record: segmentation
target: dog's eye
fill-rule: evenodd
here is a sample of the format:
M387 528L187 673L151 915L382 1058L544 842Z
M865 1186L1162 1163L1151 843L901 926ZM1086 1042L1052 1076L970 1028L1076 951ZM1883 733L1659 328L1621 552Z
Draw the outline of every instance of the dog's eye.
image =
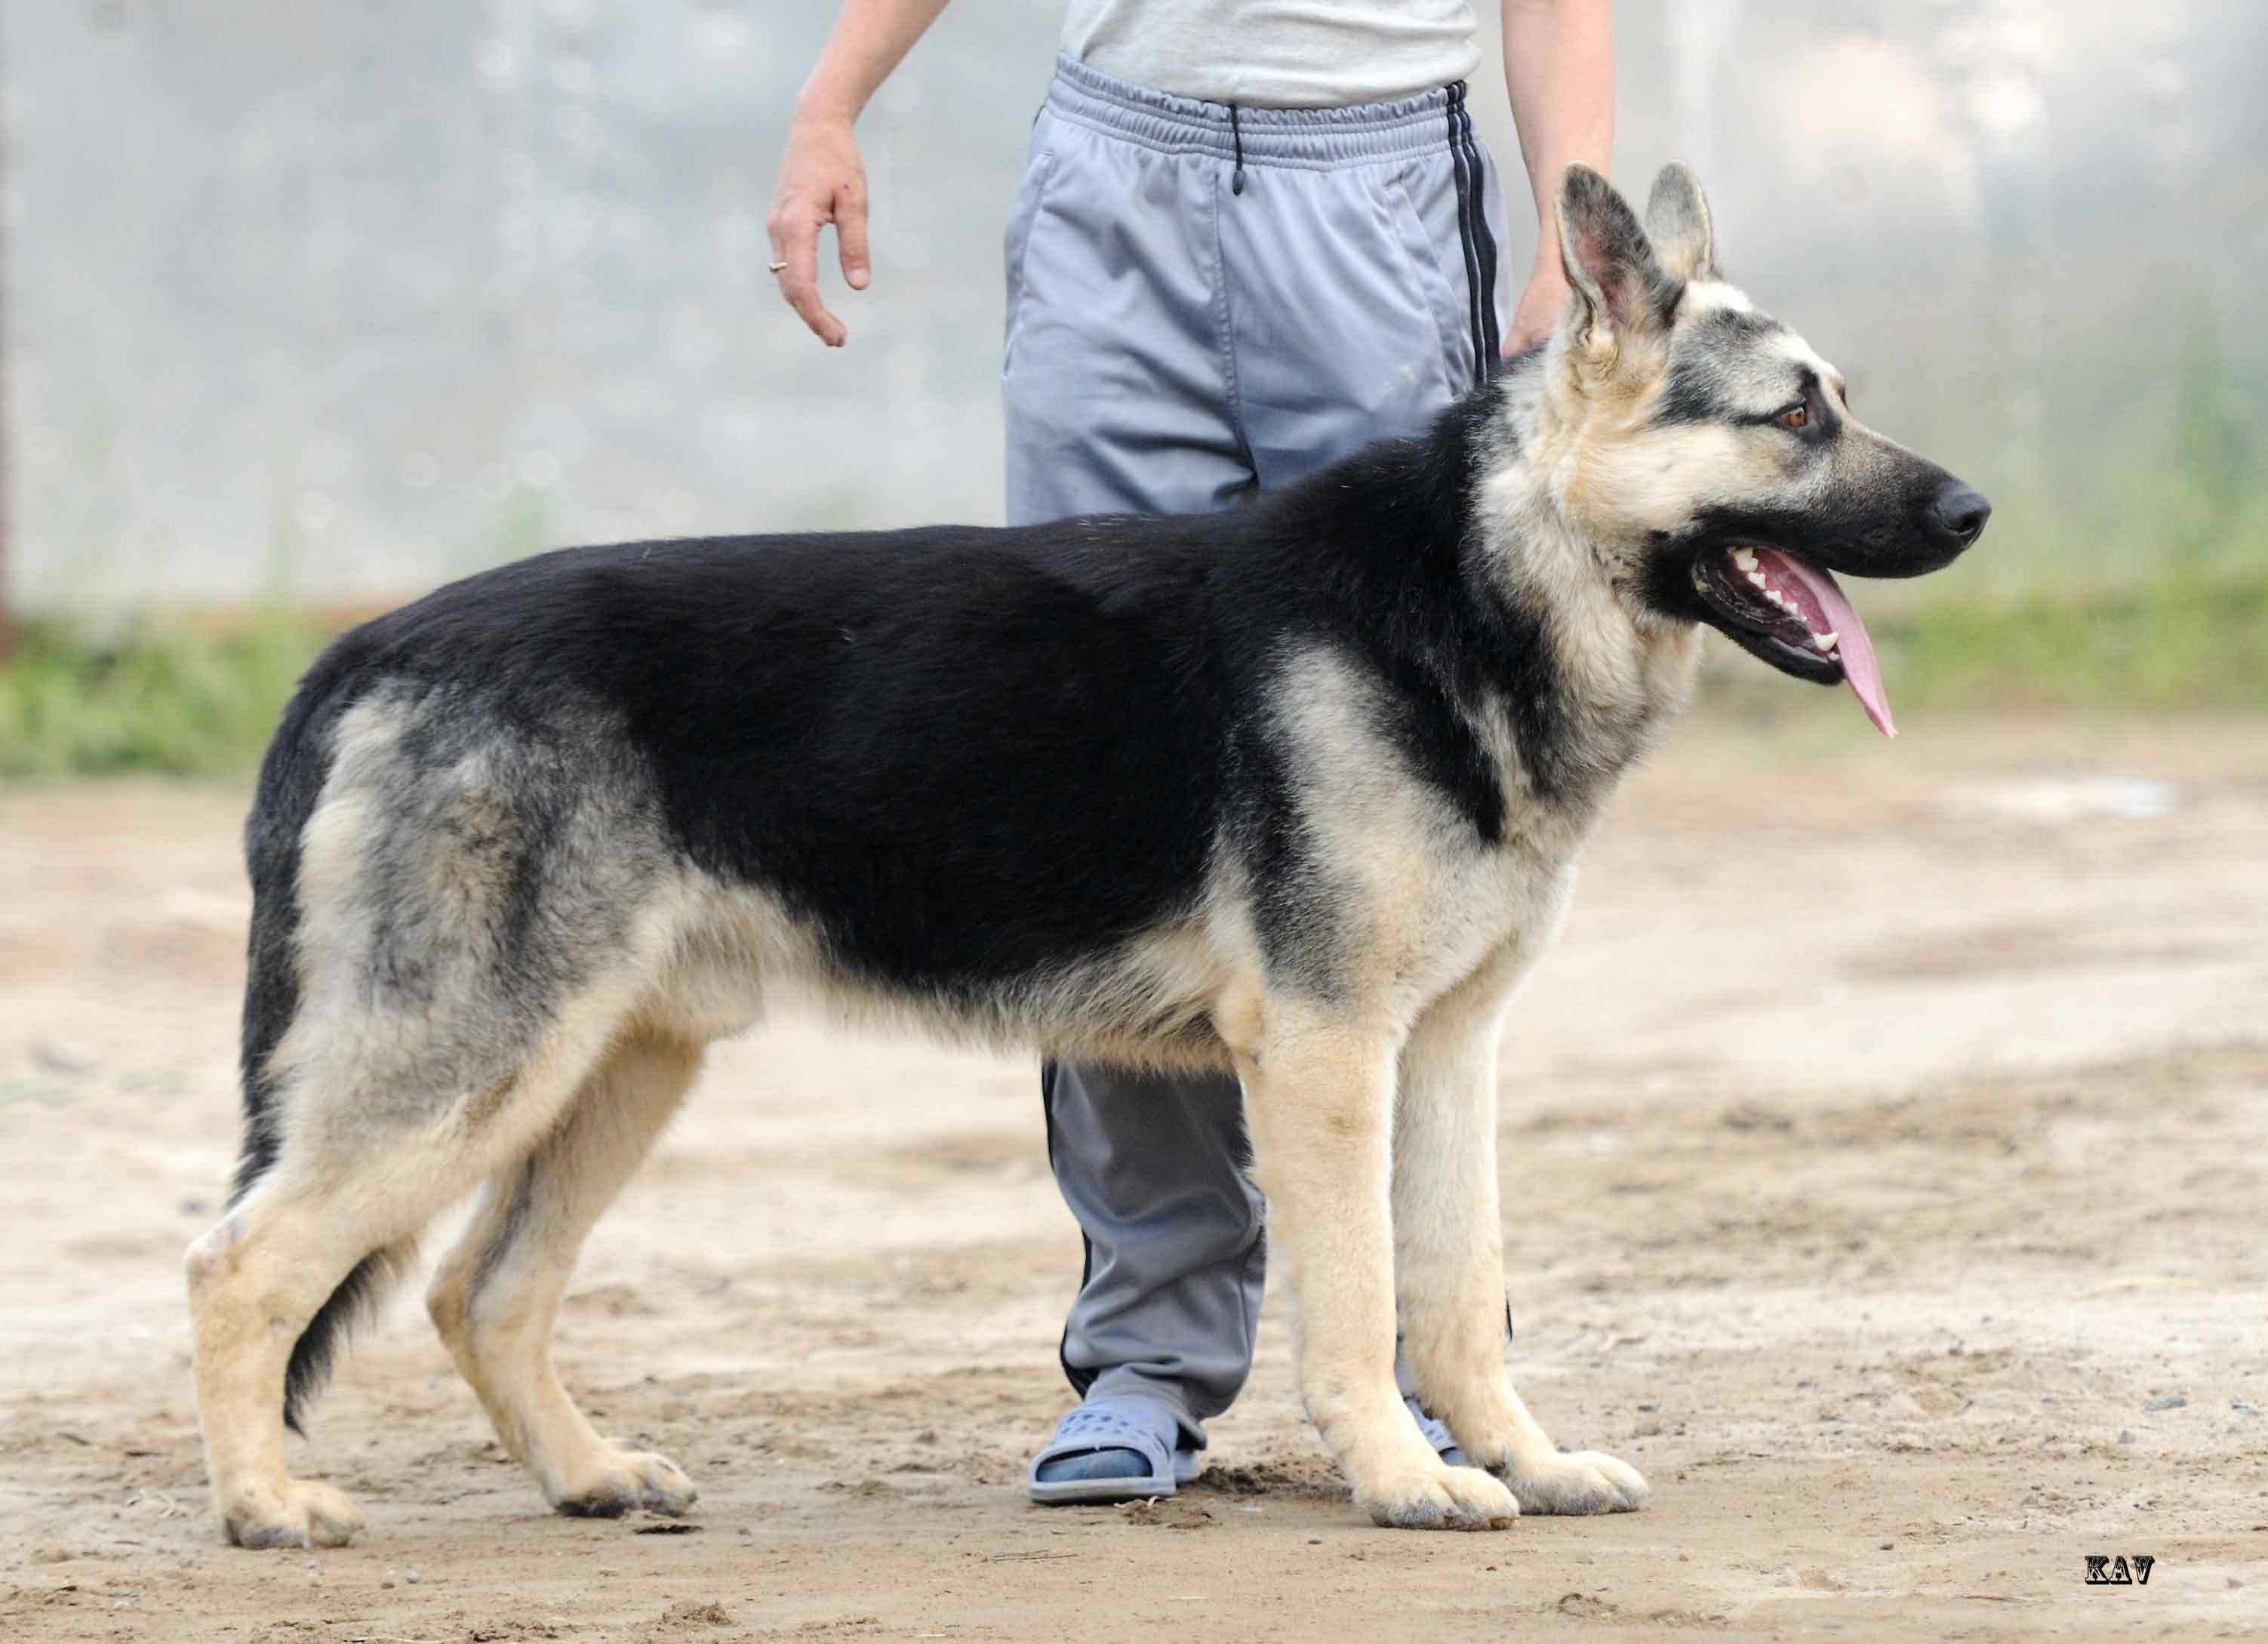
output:
M1776 414L1774 420L1779 426L1792 431L1800 430L1806 426L1809 419L1808 402L1799 402Z

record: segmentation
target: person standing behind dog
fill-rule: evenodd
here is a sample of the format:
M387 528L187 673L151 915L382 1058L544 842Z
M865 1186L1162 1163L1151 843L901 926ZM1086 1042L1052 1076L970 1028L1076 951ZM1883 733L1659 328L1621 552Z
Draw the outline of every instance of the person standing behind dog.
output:
M1262 9L1236 0L1070 0L1055 73L1006 232L1007 318L1002 375L1010 524L1094 513L1211 512L1292 481L1381 437L1414 433L1482 380L1498 358L1545 339L1567 294L1553 214L1557 181L1571 161L1607 170L1613 124L1609 0L1502 0L1506 79L1538 217L1537 257L1501 341L1497 256L1501 209L1491 159L1473 132L1464 84L1481 61L1469 0L1301 0ZM1086 1270L1061 1340L1062 1366L1081 1398L1032 1460L1027 1488L1035 1501L1096 1502L1166 1493L1196 1475L1205 1420L1226 1409L1248 1375L1264 1276L1261 1200L1241 1168L1246 1153L1236 1080L1051 1063L1042 1075L1052 1169L1086 1240ZM868 285L867 190L853 122L947 0L844 0L792 119L768 226L782 297L830 348L848 335L817 291L819 238L832 225L848 285ZM1411 1413L1440 1450L1452 1441L1411 1400Z

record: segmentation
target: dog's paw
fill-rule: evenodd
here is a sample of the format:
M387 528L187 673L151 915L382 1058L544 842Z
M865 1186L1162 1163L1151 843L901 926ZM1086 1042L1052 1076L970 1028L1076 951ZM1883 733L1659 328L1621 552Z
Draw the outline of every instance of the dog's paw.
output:
M237 1498L224 1514L225 1532L230 1543L247 1549L343 1547L362 1527L362 1516L344 1493L322 1483L287 1479L281 1492L264 1489L247 1492Z
M1475 1468L1447 1466L1435 1460L1430 1467L1414 1468L1406 1475L1357 1490L1357 1501L1375 1524L1403 1529L1471 1530L1506 1529L1515 1521L1521 1509L1513 1492L1490 1474Z
M1500 1474L1524 1512L1538 1515L1572 1515L1637 1510L1651 1494L1651 1486L1636 1470L1618 1459L1601 1452L1587 1451L1553 1456L1541 1464Z
M698 1492L684 1472L672 1460L653 1452L633 1452L610 1447L594 1456L591 1465L558 1490L550 1493L550 1502L558 1512L571 1516L616 1517L638 1509L672 1517L683 1515L697 1500Z

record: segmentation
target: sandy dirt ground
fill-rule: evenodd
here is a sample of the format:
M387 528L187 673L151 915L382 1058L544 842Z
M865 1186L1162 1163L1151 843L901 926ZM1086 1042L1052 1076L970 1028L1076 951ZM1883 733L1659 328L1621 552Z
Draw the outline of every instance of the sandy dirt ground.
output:
M689 1521L560 1521L499 1451L409 1293L353 1352L291 1464L353 1492L369 1524L346 1551L253 1554L225 1547L203 1492L179 1271L181 1246L215 1219L237 1141L232 1065L243 919L236 793L136 785L0 790L0 1640L331 1644L478 1640L1385 1639L2263 1637L2268 1617L2268 723L1914 725L1894 748L1804 723L1776 731L1695 723L1631 785L1592 854L1568 933L1522 996L1504 1058L1504 1192L1518 1384L1561 1441L1616 1450L1657 1485L1646 1512L1462 1537L1381 1531L1359 1519L1299 1408L1280 1294L1246 1397L1214 1429L1211 1472L1177 1499L1145 1508L1042 1510L1023 1502L1021 1461L1066 1401L1054 1345L1080 1251L1048 1176L1032 1066L782 1026L718 1050L688 1111L593 1240L563 1316L559 1360L604 1427L674 1454L704 1493ZM2154 1558L2147 1586L2087 1586L2088 1554Z

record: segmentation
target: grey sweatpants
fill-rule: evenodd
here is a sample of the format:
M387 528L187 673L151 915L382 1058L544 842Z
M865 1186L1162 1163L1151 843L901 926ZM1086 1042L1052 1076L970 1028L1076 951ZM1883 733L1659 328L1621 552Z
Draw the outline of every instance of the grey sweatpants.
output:
M1495 254L1501 214L1492 166L1463 113L1462 85L1390 103L1316 111L1233 109L1138 88L1064 59L1034 129L1029 159L1006 237L1008 310L1003 375L1010 523L1104 512L1193 512L1223 509L1386 437L1418 431L1495 362L1500 319ZM1203 1445L1202 1421L1228 1406L1248 1375L1264 1276L1260 1198L1247 1178L1239 1092L1233 1078L1144 1075L1102 1065L1050 1065L1042 1074L1052 1168L1086 1240L1086 1269L1062 1338L1064 1368L1080 1393L1147 1392L1177 1410L1188 1442Z

